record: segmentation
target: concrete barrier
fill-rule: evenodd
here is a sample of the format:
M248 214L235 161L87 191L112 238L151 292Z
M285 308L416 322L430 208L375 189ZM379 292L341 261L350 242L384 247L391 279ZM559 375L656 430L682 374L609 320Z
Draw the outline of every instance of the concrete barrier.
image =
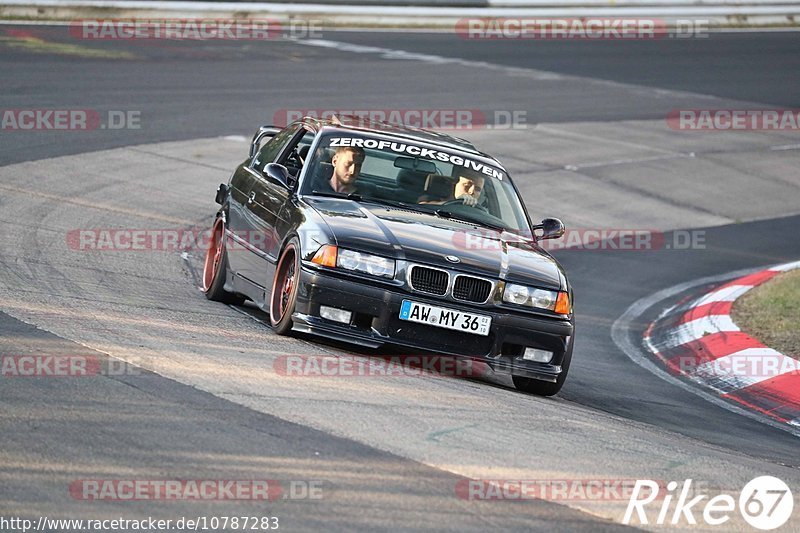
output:
M795 28L800 18L800 2L787 0L487 0L404 0L393 0L404 4L389 4L387 0L376 0L372 5L355 5L338 0L286 3L126 0L0 0L0 17L63 20L82 18L212 18L241 19L270 17L281 21L311 19L328 26L413 27L452 28L461 19L471 17L579 18L596 17L656 18L671 23L688 19L706 21L711 27L775 25Z

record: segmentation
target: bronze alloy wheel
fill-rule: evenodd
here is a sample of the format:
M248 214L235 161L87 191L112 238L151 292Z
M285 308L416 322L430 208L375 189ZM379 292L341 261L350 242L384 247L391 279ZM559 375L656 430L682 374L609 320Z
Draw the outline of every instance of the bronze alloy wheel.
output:
M216 220L212 229L209 245L205 258L203 270L203 290L206 296L210 300L239 305L243 303L245 298L241 295L229 292L224 287L227 276L227 252L225 244L225 229L223 220L221 217Z
M218 273L224 249L224 235L223 237L224 228L222 220L218 218L212 229L211 238L207 252L205 257L203 273L203 288L204 292L208 293Z
M300 266L299 255L299 246L294 238L287 245L281 255L276 272L273 284L270 302L270 322L277 333L282 335L288 333L292 327L292 315L294 311L299 281Z

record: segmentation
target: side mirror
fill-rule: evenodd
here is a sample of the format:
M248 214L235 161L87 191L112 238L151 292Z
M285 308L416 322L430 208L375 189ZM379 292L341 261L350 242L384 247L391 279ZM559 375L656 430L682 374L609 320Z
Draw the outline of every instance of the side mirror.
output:
M563 236L565 232L565 227L562 221L557 218L544 218L540 224L533 227L534 230L541 229L543 234L537 238L542 239L540 240L559 238Z
M277 182L284 186L288 190L292 190L294 185L295 180L286 167L276 163L271 163L266 165L264 172L265 175L269 180Z
M220 184L217 190L215 200L217 204L223 205L226 198L228 194L228 188L226 184Z
M251 142L250 150L249 155L250 159L254 158L258 152L260 145L261 141L266 137L274 137L280 130L279 128L272 126L261 126L254 136Z

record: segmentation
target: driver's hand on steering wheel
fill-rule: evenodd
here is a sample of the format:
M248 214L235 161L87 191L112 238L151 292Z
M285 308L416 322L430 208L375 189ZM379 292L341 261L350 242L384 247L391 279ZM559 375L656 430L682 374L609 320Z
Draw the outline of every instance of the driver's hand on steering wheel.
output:
M478 200L474 197L466 193L463 194L456 199L458 199L462 200L463 204L467 206L473 207L477 205Z
M305 165L305 163L304 159L297 150L298 149L294 149L291 154L299 164L301 168Z

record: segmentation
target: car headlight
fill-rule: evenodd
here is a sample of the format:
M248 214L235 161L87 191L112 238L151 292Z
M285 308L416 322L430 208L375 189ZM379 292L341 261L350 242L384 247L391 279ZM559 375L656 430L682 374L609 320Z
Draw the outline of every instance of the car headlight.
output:
M395 261L391 259L355 251L343 249L339 249L337 260L337 266L342 269L360 272L379 277L393 277L395 269Z
M339 268L345 270L362 273L378 277L393 278L395 273L395 261L391 259L346 249L342 249L332 245L325 245L317 252L311 262L325 266Z
M505 287L503 294L503 302L535 308L550 310L560 314L569 314L571 310L568 293L543 289L508 283Z

